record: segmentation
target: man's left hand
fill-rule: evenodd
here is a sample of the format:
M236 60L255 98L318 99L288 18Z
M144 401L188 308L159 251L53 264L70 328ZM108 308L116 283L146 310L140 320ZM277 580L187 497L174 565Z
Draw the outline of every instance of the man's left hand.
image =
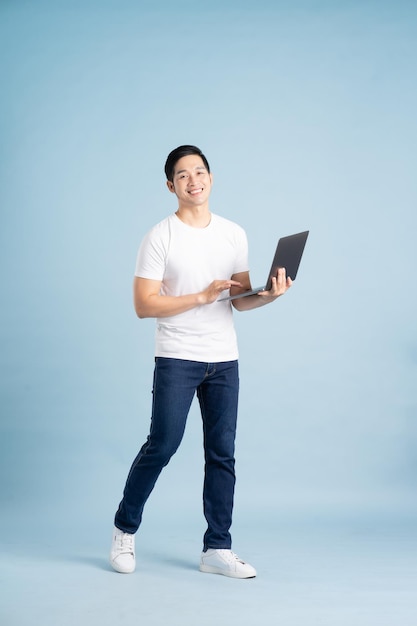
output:
M270 291L262 291L257 294L265 299L273 300L282 295L291 287L292 283L292 279L286 276L286 272L285 268L279 268L276 277L272 277L272 285Z

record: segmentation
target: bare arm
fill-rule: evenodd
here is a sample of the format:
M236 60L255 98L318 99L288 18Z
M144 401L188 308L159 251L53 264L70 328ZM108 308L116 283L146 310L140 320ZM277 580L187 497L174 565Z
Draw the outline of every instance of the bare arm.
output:
M292 280L286 277L285 268L280 268L277 273L277 276L272 278L272 285L271 290L262 292L242 298L237 299L232 301L233 306L240 311L246 311L263 306L272 302L285 293L292 286ZM230 294L233 295L247 291L251 289L249 274L248 272L244 272L233 275L231 279L240 282L243 287L231 287Z
M147 318L156 317L160 318L174 316L192 309L198 306L210 304L216 301L222 291L235 287L239 287L240 283L234 279L228 280L215 280L204 290L198 293L179 296L170 296L160 295L161 281L152 280L143 278L135 277L133 288L135 311L139 318Z

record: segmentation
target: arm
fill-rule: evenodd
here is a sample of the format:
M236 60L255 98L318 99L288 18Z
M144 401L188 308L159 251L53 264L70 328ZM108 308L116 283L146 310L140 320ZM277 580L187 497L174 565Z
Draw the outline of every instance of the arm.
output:
M285 293L292 286L292 280L286 277L285 268L280 268L277 273L277 277L272 277L272 285L271 290L262 292L246 297L237 299L232 301L233 306L240 311L246 311L263 306L272 302ZM230 292L231 295L242 293L251 289L249 274L248 272L245 272L232 275L232 280L239 282L242 286L241 288L231 287Z
M161 281L146 279L135 276L133 288L135 311L139 318L145 318L156 317L160 318L174 316L199 306L210 304L216 301L222 291L235 287L239 287L240 283L236 280L215 280L204 290L198 293L179 296L170 296L160 295Z

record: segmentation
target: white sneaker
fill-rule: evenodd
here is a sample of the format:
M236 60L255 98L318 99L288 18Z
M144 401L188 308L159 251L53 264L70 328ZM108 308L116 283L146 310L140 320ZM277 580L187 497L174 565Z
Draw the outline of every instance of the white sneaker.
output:
M202 553L199 568L201 572L217 574L221 574L230 577L243 579L246 578L252 578L256 576L256 570L250 565L241 560L232 550L226 549L208 549L207 551Z
M110 558L110 563L115 570L120 573L132 573L135 569L135 537L133 534L125 533L114 526Z

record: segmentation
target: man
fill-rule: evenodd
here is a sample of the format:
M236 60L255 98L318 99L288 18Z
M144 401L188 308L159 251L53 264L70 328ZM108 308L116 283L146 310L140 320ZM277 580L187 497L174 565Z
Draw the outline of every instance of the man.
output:
M255 569L240 559L231 549L231 527L235 479L234 456L238 395L238 354L231 302L217 300L228 289L232 295L251 289L248 267L247 240L243 228L209 211L209 198L212 186L212 175L206 158L198 147L188 145L178 147L169 154L165 166L168 188L178 199L178 210L155 226L146 236L138 252L134 283L134 302L138 318L157 318L152 414L150 434L132 464L116 516L110 560L113 568L120 573L132 573L135 568L134 536L141 523L143 509L160 473L180 445L192 399L197 394L203 421L205 468L203 495L204 514L207 524L200 564L201 572L215 573L237 578L251 578L257 575ZM292 285L281 268L272 281L272 290L233 300L233 306L241 312L273 302Z

